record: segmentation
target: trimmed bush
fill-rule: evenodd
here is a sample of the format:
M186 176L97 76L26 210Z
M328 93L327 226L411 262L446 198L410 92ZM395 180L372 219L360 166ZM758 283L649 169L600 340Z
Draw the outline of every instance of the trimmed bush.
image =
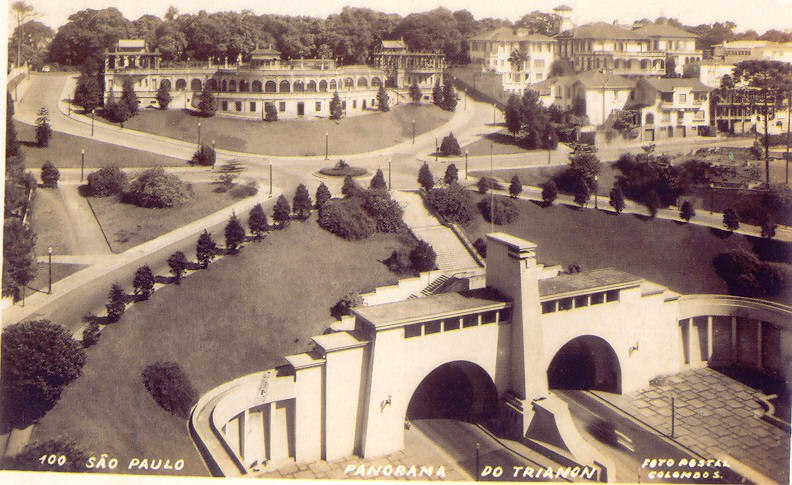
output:
M469 223L473 218L473 204L469 196L461 185L454 183L445 188L435 188L430 190L426 195L426 201L430 207L447 220L458 224L465 225Z
M91 196L98 197L106 197L119 194L125 191L128 185L128 178L125 172L117 167L103 167L97 171L89 174L87 178L88 186L88 191Z
M495 178L489 177L481 177L477 183L477 187L479 191L479 193L484 194L491 189L502 190L503 186Z
M712 260L716 273L726 282L730 294L739 296L754 297L774 296L779 294L787 285L791 275L788 269L781 265L774 263L760 261L754 254L742 249L735 249L718 255Z
M83 330L82 339L82 344L84 348L90 347L96 344L99 340L101 336L101 329L97 322L92 322Z
M321 182L317 189L315 195L315 208L318 209L333 197L329 189L324 183L325 182Z
M245 183L240 183L234 184L230 191L228 193L231 197L235 198L240 199L252 196L257 194L258 190L258 186L254 180L251 180Z
M448 136L444 137L441 143L440 148L440 153L444 156L455 156L461 155L461 148L457 140L451 131L451 133Z
M383 261L390 271L400 275L414 273L412 266L412 262L410 261L409 252L403 248L400 248L393 251L390 257Z
M145 171L135 178L132 182L126 196L129 201L138 206L148 208L164 208L177 206L189 200L190 196L181 180L177 176L165 172L162 167L156 167Z
M472 243L474 247L481 257L486 259L487 253L487 247L486 242L482 239L484 238L478 238L477 240Z
M41 177L42 183L45 188L57 188L60 175L59 170L48 160L42 165L41 172Z
M367 238L376 232L377 226L375 219L368 214L362 207L359 200L355 199L345 199L341 200L331 200L325 203L319 210L319 215L318 222L319 226L338 236L348 240L358 240Z
M502 225L511 223L515 221L519 218L519 210L512 200L498 197L499 198L494 198L494 209L492 212L494 219L494 223L498 225ZM481 212L485 219L490 223L491 207L491 197L484 197L478 205Z
M544 205L549 207L555 201L558 195L558 189L554 181L551 179L542 185L542 193L541 193Z
M368 172L363 168L350 166L345 160L340 160L334 167L326 167L319 170L321 174L328 176L344 177L347 176L356 177L364 175Z
M197 400L198 396L196 391L190 382L187 376L179 365L173 362L158 362L148 366L143 370L142 375L144 386L158 404L164 409L170 413L185 419L189 417L190 410Z
M206 144L202 144L200 148L195 152L192 158L189 163L192 165L209 166L214 166L216 161L216 153L214 149L210 146Z
M416 272L420 272L429 271L435 269L436 254L432 247L427 242L420 240L410 252L409 257L413 267Z
M375 220L377 232L394 233L398 232L404 227L403 218L403 210L396 201L392 200L387 192L383 192L376 190L369 190L364 193L363 198L363 209Z

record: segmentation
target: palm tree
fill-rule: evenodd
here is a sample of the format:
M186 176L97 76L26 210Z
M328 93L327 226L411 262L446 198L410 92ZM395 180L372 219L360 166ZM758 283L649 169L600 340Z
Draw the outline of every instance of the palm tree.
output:
M20 0L15 2L11 5L11 9L16 16L18 33L17 38L17 67L21 66L21 45L23 37L23 24L29 19L37 16L38 15L35 11L33 6L24 1Z
M521 71L524 64L527 59L527 55L518 49L516 49L511 52L508 62L511 64L512 70L517 71Z

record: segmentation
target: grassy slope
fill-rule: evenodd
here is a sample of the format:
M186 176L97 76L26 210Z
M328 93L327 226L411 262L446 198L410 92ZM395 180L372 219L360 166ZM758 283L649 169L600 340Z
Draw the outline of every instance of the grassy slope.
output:
M392 283L396 280L381 262L400 244L395 237L383 234L362 242L346 242L320 229L313 219L305 223L295 222L285 231L276 232L263 242L247 246L236 257L227 257L213 264L209 270L192 274L179 286L171 285L157 292L150 301L131 306L120 322L106 328L98 345L88 350L88 360L81 378L66 390L60 403L41 421L32 438L41 440L60 435L70 436L92 451L110 453L124 463L131 457L184 458L187 463L182 473L206 475L203 464L189 437L185 421L168 414L157 405L144 389L139 375L145 366L158 360L176 361L183 367L200 394L222 383L245 374L270 368L283 362L282 356L306 350L308 337L322 333L330 320L329 309L344 293Z

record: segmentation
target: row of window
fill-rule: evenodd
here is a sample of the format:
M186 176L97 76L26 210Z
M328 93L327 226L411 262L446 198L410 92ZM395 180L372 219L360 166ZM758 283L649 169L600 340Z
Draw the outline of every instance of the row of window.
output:
M221 111L231 111L242 112L244 104L242 101L233 101L221 100ZM249 104L249 112L257 112L258 107L258 103L252 100ZM304 114L305 108L305 102L297 102L297 109L299 114ZM278 112L285 112L287 105L285 101L280 101L278 104ZM323 103L320 101L314 102L315 112L321 112ZM352 100L352 109L357 109L358 104L356 100ZM342 100L342 109L346 110L347 106L347 100ZM366 100L362 100L362 109L367 109L367 104ZM267 105L274 105L274 102L264 102L265 111ZM375 100L371 99L371 107L375 106Z
M426 322L408 325L404 327L404 334L405 338L412 338L422 336L474 327L481 325L496 324L506 324L510 323L511 315L511 308L504 308L506 309L496 310L441 320L437 320Z
M606 303L619 301L619 290L611 290L604 292L600 292L592 294L564 298L542 302L541 307L543 314L569 310L574 308L578 308Z
M210 91L231 92L264 92L268 93L285 92L321 92L334 91L340 88L369 88L369 81L364 77L360 77L356 84L353 78L347 78L342 81L330 80L331 81L322 80L318 82L311 80L306 83L301 80L297 80L292 83L287 80L282 80L278 83L271 80L264 83L258 80L250 82L246 80L224 80L210 79L206 81L206 86ZM204 86L200 79L191 79L190 84L190 91L201 91ZM187 89L187 80L178 78L175 83L175 91L182 91ZM371 87L376 88L382 85L382 80L375 76L371 81ZM171 80L163 79L160 84L172 89Z

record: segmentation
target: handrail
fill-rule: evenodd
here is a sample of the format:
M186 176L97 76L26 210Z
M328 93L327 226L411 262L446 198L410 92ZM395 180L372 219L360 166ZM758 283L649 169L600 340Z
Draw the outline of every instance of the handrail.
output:
M679 298L679 318L684 319L699 316L714 316L718 315L756 317L758 312L761 317L770 319L774 322L792 330L792 307L776 302L748 297L714 294L695 294L693 295L684 295Z

